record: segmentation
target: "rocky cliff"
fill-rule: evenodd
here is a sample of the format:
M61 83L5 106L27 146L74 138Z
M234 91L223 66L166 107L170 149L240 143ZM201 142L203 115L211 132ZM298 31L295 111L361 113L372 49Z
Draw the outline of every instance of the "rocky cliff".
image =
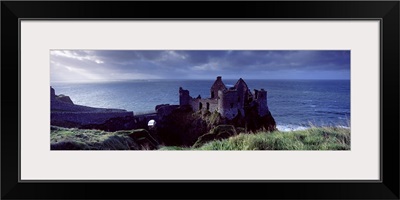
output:
M74 104L69 96L61 95L56 95L55 90L50 86L51 100L50 104L51 110L51 125L66 127L72 127L81 128L85 126L96 125L102 124L106 122L111 119L120 118L133 117L133 113L122 109L96 108L87 106L79 105Z
M251 133L257 131L257 130L272 131L276 130L276 123L270 111L266 116L260 116L258 113L258 108L256 104L245 108L245 117L238 115L234 118L230 119L223 117L217 112L209 112L193 111L190 106L186 106L174 107L169 114L162 117L156 124L156 130L157 134L164 144L168 146L191 146L196 143L200 137L211 132L217 127L221 125L230 125L236 129L234 130L238 132ZM209 140L217 139L225 138L230 136L230 134L210 134L207 136L207 141Z

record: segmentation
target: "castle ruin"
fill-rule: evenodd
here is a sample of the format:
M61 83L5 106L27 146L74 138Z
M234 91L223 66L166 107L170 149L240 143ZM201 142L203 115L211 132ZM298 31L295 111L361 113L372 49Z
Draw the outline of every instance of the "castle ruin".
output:
M191 97L188 90L184 90L181 86L179 89L179 104L182 106L191 106L194 111L208 111L212 112L216 111L221 114L221 116L231 119L235 118L239 113L241 116L245 116L245 108L250 107L257 106L258 115L262 117L268 114L269 110L267 104L267 93L264 89L258 90L254 89L254 92L252 93L242 78L239 79L233 87L227 88L222 81L222 77L219 75L210 89L210 98L202 99L200 96L196 98Z

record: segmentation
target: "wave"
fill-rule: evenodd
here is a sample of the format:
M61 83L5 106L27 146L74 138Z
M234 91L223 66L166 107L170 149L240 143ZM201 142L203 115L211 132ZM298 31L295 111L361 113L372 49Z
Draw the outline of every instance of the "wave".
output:
M342 126L340 125L336 127L340 128L349 129L351 128L347 126Z
M279 131L284 132L297 131L301 130L305 130L311 128L311 126L305 126L290 124L286 124L282 125L277 125L276 127ZM350 129L350 127L341 125L338 125L334 127L341 128ZM317 125L316 127L318 127Z
M296 125L288 124L286 125L278 125L276 126L279 131L286 132L301 130L305 130L311 127Z

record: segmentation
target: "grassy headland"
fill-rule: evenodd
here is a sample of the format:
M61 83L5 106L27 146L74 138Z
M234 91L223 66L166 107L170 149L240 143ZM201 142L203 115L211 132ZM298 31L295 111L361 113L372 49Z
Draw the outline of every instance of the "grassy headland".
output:
M127 131L108 132L100 130L81 129L73 128L64 128L55 126L51 126L51 150L139 150L154 149L154 146L158 145L145 129L141 129Z
M206 143L199 147L163 147L159 150L350 150L350 129L333 127L312 127L305 130L286 132L277 131L271 132L259 132L252 134L241 133L235 136L221 140L216 140Z
M350 150L350 129L334 127L314 127L304 130L285 132L277 131L271 132L241 133L237 133L229 138L210 141L190 147L168 146L159 145L151 135L145 130L141 129L125 131L108 132L97 130L78 129L64 128L51 126L51 150L145 150L150 149L169 150Z

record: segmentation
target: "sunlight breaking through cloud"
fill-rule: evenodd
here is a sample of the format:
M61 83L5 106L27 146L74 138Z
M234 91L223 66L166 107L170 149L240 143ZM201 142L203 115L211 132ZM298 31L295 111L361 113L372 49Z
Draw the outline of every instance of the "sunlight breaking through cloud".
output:
M124 50L50 50L51 81L74 81L78 80L87 81L94 81L101 80L105 81L118 80L149 79L212 79L217 75L234 78L271 79L350 79L350 51L346 50L336 50L332 51L326 50L319 51L315 50L298 50L300 51L286 50L273 51L265 50L245 51L233 50Z

